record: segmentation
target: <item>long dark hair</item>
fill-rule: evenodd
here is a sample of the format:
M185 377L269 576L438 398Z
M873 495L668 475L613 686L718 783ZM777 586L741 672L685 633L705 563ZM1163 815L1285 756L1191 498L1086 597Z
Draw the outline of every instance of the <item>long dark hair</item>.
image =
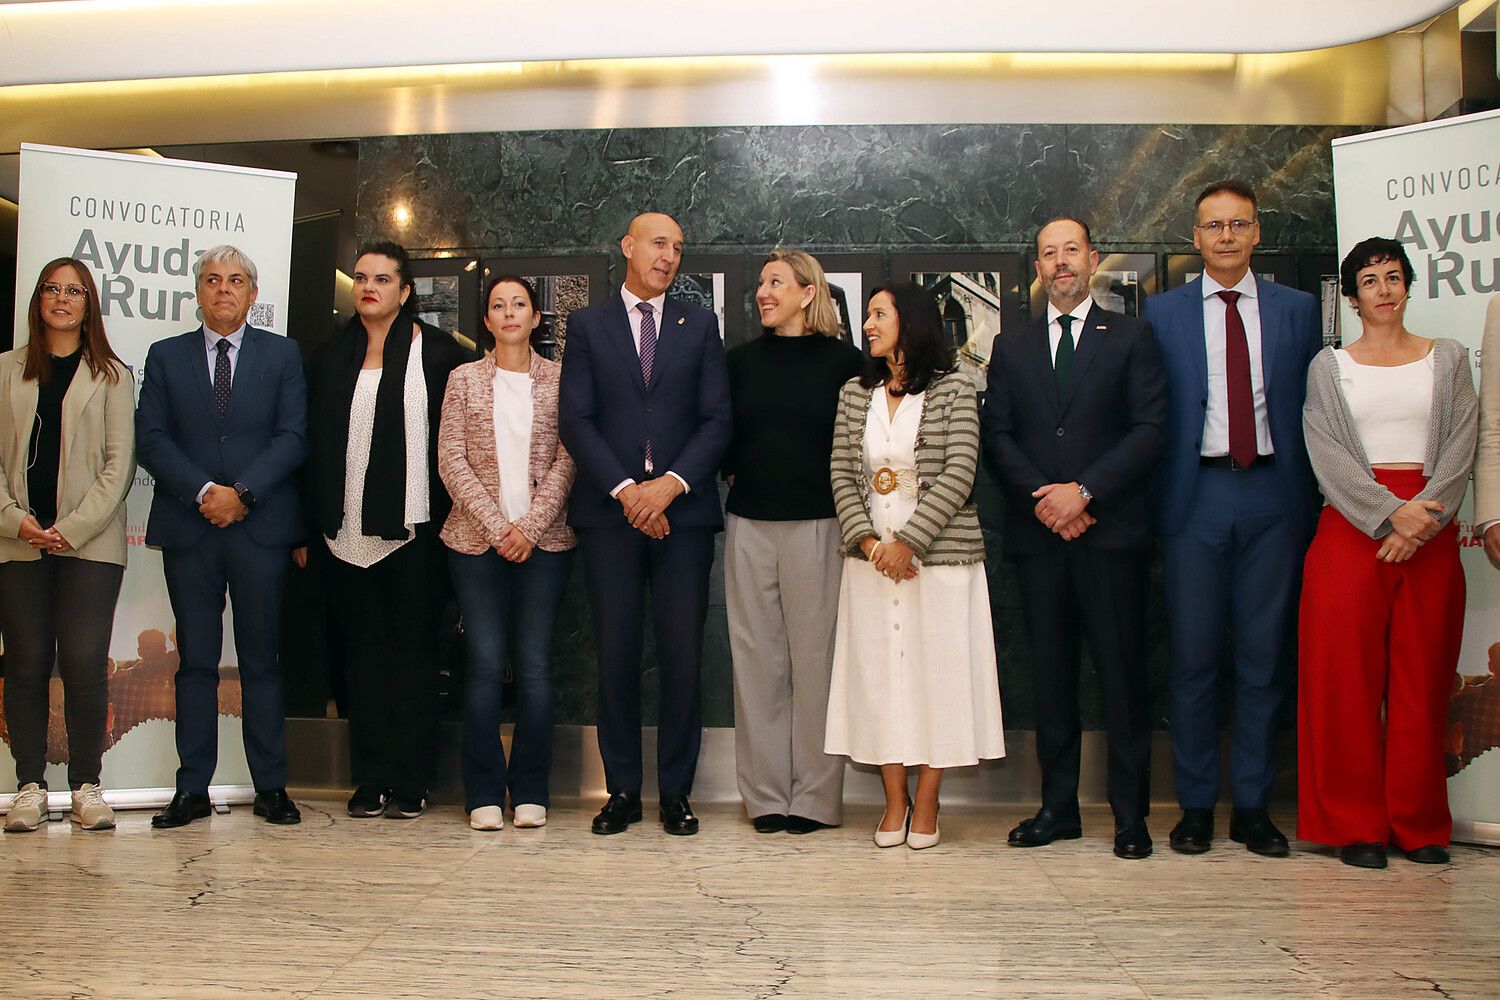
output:
M46 383L51 375L51 362L41 307L42 287L57 270L64 266L72 266L79 275L79 283L85 290L85 308L80 330L83 358L95 378L102 376L112 384L118 382L124 363L113 350L107 338L102 318L102 308L97 288L89 268L82 261L69 257L53 259L41 269L32 294L28 311L29 340L22 379Z
M954 353L946 338L936 298L931 291L909 282L891 282L873 289L870 298L883 292L891 296L895 305L898 324L897 349L902 356L905 370L904 384L899 391L890 388L891 372L886 357L870 358L859 382L864 389L872 389L884 384L892 395L916 394L924 392L933 380L955 370Z

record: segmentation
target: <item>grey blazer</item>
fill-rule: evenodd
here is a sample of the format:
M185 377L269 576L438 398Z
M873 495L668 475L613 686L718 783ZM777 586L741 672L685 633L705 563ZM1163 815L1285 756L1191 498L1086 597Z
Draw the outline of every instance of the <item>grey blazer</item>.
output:
M918 503L906 525L895 533L927 565L978 563L984 561L985 549L972 494L979 453L979 416L975 391L967 376L952 372L931 381L924 395L916 447ZM831 465L831 483L841 528L843 555L855 558L866 558L858 544L865 536L876 534L867 504L871 485L864 469L864 435L872 393L855 379L843 385L837 409Z
M1377 539L1393 530L1388 517L1404 502L1375 480L1351 412L1340 385L1340 370L1334 347L1325 347L1316 355L1309 368L1303 427L1310 460L1325 501L1363 532ZM1455 516L1465 493L1475 457L1478 403L1466 347L1453 339L1436 338L1433 347L1433 390L1423 471L1429 481L1415 499L1438 501L1446 508L1437 518L1443 524Z

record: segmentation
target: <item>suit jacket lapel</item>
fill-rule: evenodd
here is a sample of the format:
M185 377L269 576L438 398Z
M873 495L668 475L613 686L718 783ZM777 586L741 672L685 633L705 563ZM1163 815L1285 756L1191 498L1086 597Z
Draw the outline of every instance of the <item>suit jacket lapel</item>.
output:
M611 329L609 338L619 351L638 388L644 392L646 389L641 369L640 357L622 295L617 291L608 313Z
M1201 276L1186 286L1188 300L1182 304L1188 311L1186 322L1182 327L1189 342L1179 346L1191 364L1196 375L1200 394L1206 397L1208 385L1206 331L1204 322L1203 285Z
M247 326L239 350L239 356L234 367L229 406L225 418L226 422L241 408L245 405L242 401L244 396L250 392L258 380L260 368L262 337L273 335Z
M63 400L59 460L59 470L67 468L73 438L78 432L80 421L84 410L103 382L102 377L95 378L86 361L81 359L72 381Z
M1025 352L1043 389L1044 396L1051 404L1055 415L1061 411L1061 399L1056 383L1055 373L1050 343L1049 324L1044 312L1043 317L1022 333L1026 339Z
M1255 280L1257 291L1257 308L1260 322L1262 365L1262 389L1268 396L1271 383L1271 375L1275 350L1279 345L1280 335L1285 325L1281 322L1279 289L1256 275Z
M216 421L222 424L223 418L219 415L213 394L213 366L208 359L205 337L205 328L201 328L198 332L188 335L184 340L184 345L188 352L189 370L192 374L192 381L197 389L206 412Z
M651 380L648 391L654 390L661 378L662 370L673 356L672 345L685 320L680 305L673 298L667 297L664 301Z
M1069 406L1077 388L1098 351L1106 333L1109 321L1105 310L1095 304L1091 305L1080 327L1074 360L1060 399L1059 415L1064 414Z

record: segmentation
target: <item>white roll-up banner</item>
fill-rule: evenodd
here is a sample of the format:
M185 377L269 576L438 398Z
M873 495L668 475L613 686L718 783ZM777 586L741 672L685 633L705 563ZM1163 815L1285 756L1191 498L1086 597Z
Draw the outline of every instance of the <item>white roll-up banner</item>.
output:
M137 391L147 350L153 342L200 326L191 267L198 254L219 244L235 245L257 264L259 293L248 322L285 336L296 174L198 162L21 144L15 345L28 341L26 314L40 269L53 258L72 257L87 263L100 290L103 317L111 345L135 374ZM109 718L101 781L108 801L120 807L163 804L173 793L176 768L174 675L178 661L173 618L165 589L160 552L143 544L154 484L147 470L139 467L127 503L128 560L109 651ZM246 801L253 794L241 736L241 698L232 639L232 607L226 615L220 687L219 759L212 792L215 802ZM66 751L60 679L53 677L46 775L53 809L67 809ZM14 767L7 731L0 732L0 785L8 788Z
M1476 378L1485 360L1480 350L1484 317L1489 301L1500 292L1500 112L1493 111L1333 140L1332 146L1339 255L1343 257L1358 241L1373 236L1393 237L1404 244L1415 270L1406 317L1407 328L1422 336L1454 338L1469 347ZM1459 536L1468 594L1461 656L1445 736L1449 797L1456 840L1500 845L1500 574L1488 562L1474 530L1472 489L1459 513ZM1359 331L1359 321L1345 300L1341 329Z

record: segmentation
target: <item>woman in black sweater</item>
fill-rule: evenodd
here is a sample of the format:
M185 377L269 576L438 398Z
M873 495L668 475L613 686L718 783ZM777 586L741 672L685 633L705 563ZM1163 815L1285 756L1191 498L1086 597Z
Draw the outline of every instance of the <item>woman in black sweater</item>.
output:
M730 482L725 549L726 598L734 678L738 786L756 831L804 833L840 824L844 761L822 752L840 579L839 531L828 474L839 388L862 370L862 354L839 338L840 326L821 265L808 253L779 248L770 254L761 272L756 301L766 333L727 354L735 430L724 468Z

